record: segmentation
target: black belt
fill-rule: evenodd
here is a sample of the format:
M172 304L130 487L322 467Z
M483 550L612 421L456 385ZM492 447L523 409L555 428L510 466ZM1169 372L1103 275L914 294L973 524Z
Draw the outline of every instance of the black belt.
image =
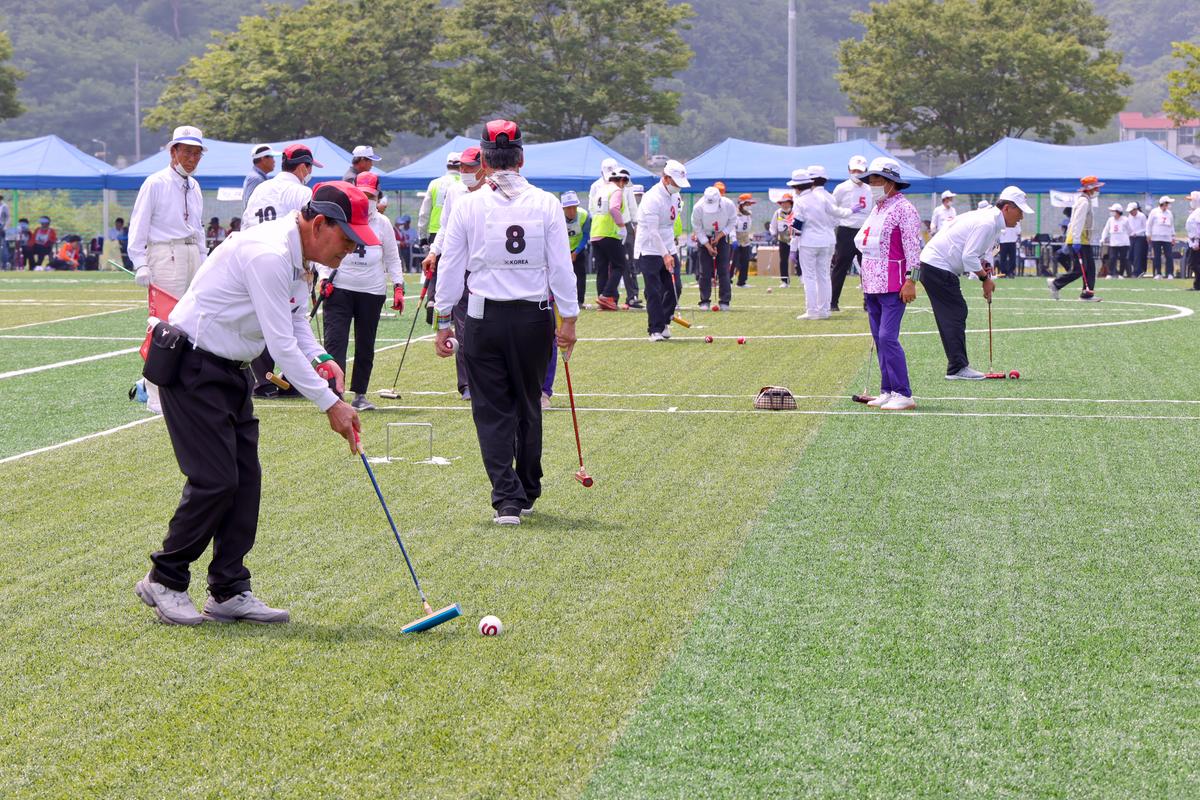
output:
M210 352L191 345L190 347L191 351L204 358L220 366L237 371L248 369L251 365L249 361L243 361L225 358Z

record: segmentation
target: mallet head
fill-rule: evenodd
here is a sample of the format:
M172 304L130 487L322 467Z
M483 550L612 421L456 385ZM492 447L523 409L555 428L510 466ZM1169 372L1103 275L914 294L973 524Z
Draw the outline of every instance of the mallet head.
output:
M574 475L574 477L583 487L588 488L593 486L593 478L587 474L582 466Z
M851 396L851 400L857 403L866 404L875 398L865 394L855 394Z

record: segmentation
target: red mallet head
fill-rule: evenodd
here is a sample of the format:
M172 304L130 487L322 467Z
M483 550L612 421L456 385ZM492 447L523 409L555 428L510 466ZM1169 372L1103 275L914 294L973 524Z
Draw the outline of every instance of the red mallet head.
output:
M869 395L863 394L856 394L851 397L852 401L858 403L865 404L876 398Z
M704 338L705 343L711 343L714 341L712 336L707 334Z
M1020 374L1018 370L1011 370L1008 374L1008 378L1013 379L1020 379Z
M739 345L744 344L746 340L745 337L737 337L737 342Z
M582 466L574 475L574 477L583 487L588 488L592 487L594 482L591 476L588 475Z

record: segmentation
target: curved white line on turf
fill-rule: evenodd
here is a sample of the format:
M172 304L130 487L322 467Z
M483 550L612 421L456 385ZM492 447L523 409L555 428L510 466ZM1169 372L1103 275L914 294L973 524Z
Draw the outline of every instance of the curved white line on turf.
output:
M1 328L0 331L7 331L61 322L78 320L118 313L123 313L128 311L137 310L138 306L128 306L130 307L116 309L88 314L50 320L39 321Z
M131 428L145 424L162 418L160 414L152 416L106 430L90 434L67 441L18 454L0 459L0 465L19 460L35 455L52 451L89 440L106 436Z
M1132 301L1106 301L1115 304L1167 309L1174 313L1149 318L1075 324L1008 328L993 328L996 333L1037 332L1098 328L1143 324L1167 321L1189 317L1196 313L1193 309L1169 304ZM743 335L747 342L762 340L779 340L870 337L869 331L861 332L823 333ZM631 337L604 337L578 338L579 342L601 343L606 342L649 342L646 336ZM901 336L938 335L938 330L922 331L901 331ZM704 342L704 337L684 336L676 334L671 341ZM714 340L737 340L739 335L713 336ZM987 329L968 329L965 333L985 333Z

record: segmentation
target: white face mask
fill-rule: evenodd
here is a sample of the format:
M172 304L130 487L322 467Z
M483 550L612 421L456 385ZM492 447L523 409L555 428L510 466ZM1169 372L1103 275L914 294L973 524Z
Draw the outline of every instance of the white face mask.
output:
M466 187L470 188L474 188L480 184L483 180L483 170L480 169L473 173L469 172L461 172L461 179Z
M189 177L192 173L184 168L181 164L175 163L173 166L174 171L179 175L185 179Z
M886 195L886 187L881 185L871 185L870 189L873 201L877 203L884 199Z
M672 181L671 183L667 185L668 190L671 195L678 195L681 191L679 186Z

